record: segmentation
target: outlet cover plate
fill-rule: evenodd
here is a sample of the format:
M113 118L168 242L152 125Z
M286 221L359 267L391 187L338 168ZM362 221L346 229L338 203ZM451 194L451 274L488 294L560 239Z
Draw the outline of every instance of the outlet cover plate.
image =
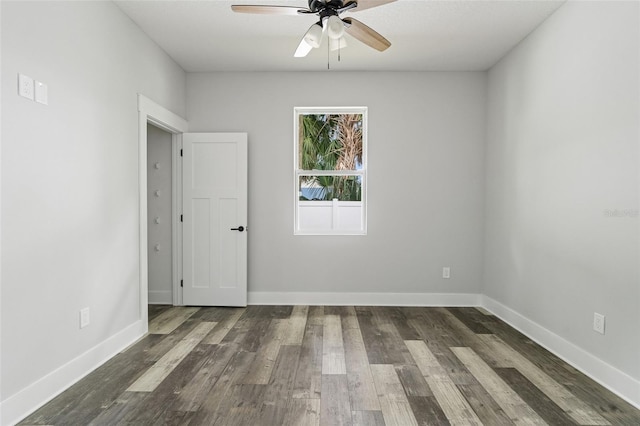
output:
M88 307L80 310L80 327L81 329L87 327L90 323L90 310Z
M34 100L34 81L32 78L22 74L18 74L18 91L19 95L28 99Z
M443 267L442 270L442 278L447 279L451 278L450 277L450 267Z
M601 334L605 334L605 316L603 315L598 313L594 313L593 322L593 330Z

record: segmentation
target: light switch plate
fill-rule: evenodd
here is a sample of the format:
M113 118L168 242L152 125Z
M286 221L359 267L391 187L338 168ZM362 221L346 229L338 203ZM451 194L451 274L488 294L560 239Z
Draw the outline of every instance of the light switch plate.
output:
M48 87L46 84L36 80L35 83L35 101L42 104L47 105L48 103Z
M31 100L34 100L34 81L32 78L22 74L18 74L18 91L19 95Z
M81 329L87 327L90 323L90 309L91 308L87 307L80 310L80 327Z

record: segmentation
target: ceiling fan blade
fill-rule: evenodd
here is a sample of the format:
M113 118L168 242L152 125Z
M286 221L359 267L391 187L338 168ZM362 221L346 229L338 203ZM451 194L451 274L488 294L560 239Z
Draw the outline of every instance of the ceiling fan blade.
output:
M377 32L356 19L348 17L343 19L346 25L345 28L346 32L363 43L379 51L384 51L392 44L385 38Z
M357 0L357 7L351 10L354 12L356 12L376 7L384 5L390 3L397 1L395 0Z
M282 15L297 15L301 14L312 13L308 10L297 7L283 6L257 5L232 5L231 8L234 12L241 13L259 14Z

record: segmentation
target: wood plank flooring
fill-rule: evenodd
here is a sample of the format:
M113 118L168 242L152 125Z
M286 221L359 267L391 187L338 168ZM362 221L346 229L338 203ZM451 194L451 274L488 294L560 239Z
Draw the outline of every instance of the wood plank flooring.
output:
M217 425L221 426L338 425L388 426L444 425L640 425L639 411L486 311L474 308L363 307L325 306L250 306L246 308L197 308L149 306L150 333L22 421L19 425Z

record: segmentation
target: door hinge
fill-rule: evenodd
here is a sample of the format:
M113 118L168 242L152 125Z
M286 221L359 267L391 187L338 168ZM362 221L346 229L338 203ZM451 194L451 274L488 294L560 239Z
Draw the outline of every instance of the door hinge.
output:
M183 216L181 213L180 217L180 221L183 222Z
M182 288L183 286L183 280L181 280L180 285Z
M180 149L180 156L183 157L183 149Z

